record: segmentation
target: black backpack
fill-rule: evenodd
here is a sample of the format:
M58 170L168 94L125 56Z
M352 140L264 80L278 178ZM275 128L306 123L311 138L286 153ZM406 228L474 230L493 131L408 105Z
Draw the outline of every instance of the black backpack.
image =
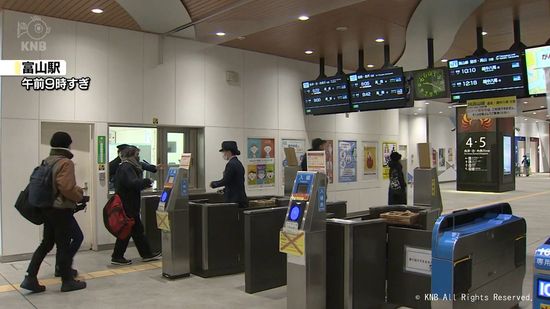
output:
M15 207L24 218L36 225L40 225L44 223L43 217L41 209L38 208L31 205L28 200L29 192L29 186L27 186L24 191L21 191L15 204Z
M41 165L34 169L30 177L30 181L28 187L28 202L33 206L39 208L47 208L51 207L55 199L56 190L55 190L53 178L53 168L60 159L56 159L52 164L48 164L44 161L42 161Z

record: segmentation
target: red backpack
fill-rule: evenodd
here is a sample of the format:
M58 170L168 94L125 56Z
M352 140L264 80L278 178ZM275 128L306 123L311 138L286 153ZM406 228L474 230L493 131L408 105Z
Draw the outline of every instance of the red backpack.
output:
M118 194L114 194L108 201L103 209L103 214L104 224L106 228L112 235L121 240L125 240L129 238L133 227L135 223L134 219L127 216L124 210L122 202L120 197Z

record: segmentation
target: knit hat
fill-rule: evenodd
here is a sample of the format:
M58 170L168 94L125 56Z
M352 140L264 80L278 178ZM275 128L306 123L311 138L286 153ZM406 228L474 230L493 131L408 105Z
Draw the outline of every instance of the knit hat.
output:
M59 131L59 132L54 133L52 137L50 142L50 146L56 148L69 148L72 143L72 139L70 135L68 133Z

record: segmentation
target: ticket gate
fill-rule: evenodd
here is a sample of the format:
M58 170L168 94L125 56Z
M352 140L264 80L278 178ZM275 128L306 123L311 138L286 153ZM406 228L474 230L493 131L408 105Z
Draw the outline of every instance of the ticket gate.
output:
M287 309L321 309L326 308L326 175L315 172L305 172L299 171L296 176L283 227L280 232L279 248L280 252L287 253Z
M189 170L182 168L171 167L168 172L163 191L161 195L157 213L157 225L162 231L162 254L163 258L162 269L162 273L164 277L171 279L190 276L190 250L189 219L188 180Z
M504 298L510 295L522 295L522 285L526 269L525 265L526 251L526 223L524 219L513 215L509 204L504 203L470 210L463 210L441 216L435 224L432 234L432 269L431 294L432 308L466 308L470 309L481 308L492 308L496 309L511 308L517 306L520 300ZM494 297L500 294L503 298Z
M534 259L533 303L533 309L550 309L550 237L545 243L539 246L535 252Z

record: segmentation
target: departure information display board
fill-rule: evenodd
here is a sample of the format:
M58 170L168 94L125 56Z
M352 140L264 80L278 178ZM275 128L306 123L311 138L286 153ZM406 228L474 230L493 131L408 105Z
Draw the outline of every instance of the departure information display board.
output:
M504 51L477 57L471 57L448 61L451 96L452 102L464 102L471 99L511 96L522 97L526 96L526 84L524 74L524 63L522 55L518 52Z
M311 114L315 115L326 114L341 113L350 112L349 87L346 78L346 76L342 75L311 81L302 82L302 95L306 114Z
M408 101L407 98L407 92L405 86L405 79L402 68L387 69L360 73L354 73L347 76L350 84L350 89L352 109L360 111L397 108L406 106Z

